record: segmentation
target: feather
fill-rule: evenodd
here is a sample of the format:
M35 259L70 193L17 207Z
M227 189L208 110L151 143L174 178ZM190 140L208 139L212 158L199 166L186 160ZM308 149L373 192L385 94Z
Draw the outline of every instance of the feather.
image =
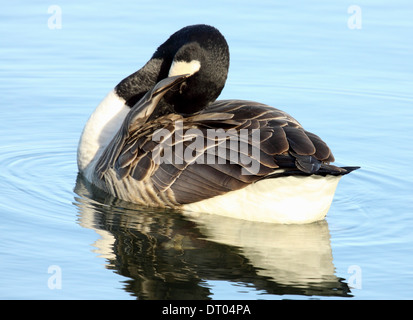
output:
M325 174L330 171L336 174L344 174L345 170L340 171L323 163L334 159L327 144L316 135L304 130L296 120L283 111L255 102L236 100L223 100L214 102L205 109L194 115L184 116L177 114L168 114L146 122L144 118L135 117L131 123L131 116L106 151L100 162L106 165L100 165L102 176L109 166L115 169L119 179L130 178L150 184L158 193L173 192L175 202L182 204L199 201L242 188L261 179L273 177L282 174ZM153 107L150 99L144 102ZM164 157L171 154L169 161Z
M334 157L332 154L330 149L324 141L318 136L310 132L306 131L305 132L305 133L309 138L315 147L316 151L314 155L317 159L328 162L332 162L334 161Z
M283 128L286 134L287 139L289 143L291 149L296 153L300 155L310 155L315 154L316 150L312 142L306 134L302 128L296 128L288 126L287 126Z

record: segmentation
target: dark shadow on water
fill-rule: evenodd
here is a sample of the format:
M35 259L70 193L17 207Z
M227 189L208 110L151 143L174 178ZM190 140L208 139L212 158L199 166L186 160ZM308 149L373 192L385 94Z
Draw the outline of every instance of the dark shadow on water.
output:
M213 295L207 281L216 280L230 282L239 285L256 289L263 294L279 295L330 296L352 297L346 283L335 275L327 221L305 225L281 225L251 222L212 215L199 215L189 216L173 210L148 208L121 201L105 194L87 183L79 176L75 188L76 195L75 203L79 211L79 225L96 231L101 236L94 244L96 253L106 260L106 267L127 278L123 289L140 299L212 299Z

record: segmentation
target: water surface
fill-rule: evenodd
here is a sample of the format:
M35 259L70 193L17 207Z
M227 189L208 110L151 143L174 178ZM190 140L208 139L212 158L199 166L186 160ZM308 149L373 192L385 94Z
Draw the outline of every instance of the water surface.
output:
M57 3L61 11L61 28L54 28L48 8L56 4L37 1L4 4L0 18L0 123L0 297L4 299L347 299L411 299L413 280L412 236L413 176L411 165L413 158L413 81L412 4L398 0L388 5L371 1L360 2L362 29L349 29L348 1L337 1L333 3L294 1L286 3L233 1L190 4L186 1L164 2L145 1L108 3L76 1ZM298 119L306 129L323 137L332 148L338 165L360 165L361 169L342 179L329 213L324 221L304 226L289 226L255 223L211 215L187 217L173 211L143 208L108 197L90 188L77 176L76 149L81 131L89 115L104 96L123 78L142 66L157 47L173 32L187 24L208 23L220 29L227 39L231 53L230 75L221 97L255 100L283 109Z

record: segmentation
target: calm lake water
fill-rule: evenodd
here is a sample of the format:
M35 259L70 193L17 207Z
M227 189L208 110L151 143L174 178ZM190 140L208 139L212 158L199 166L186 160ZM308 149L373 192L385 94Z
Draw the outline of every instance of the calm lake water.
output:
M0 299L413 299L413 75L413 5L408 1L395 0L388 4L371 0L359 2L291 1L287 3L271 1L209 1L196 4L185 1L120 1L107 3L74 1L37 1L11 2L2 5L0 19ZM122 79L142 66L169 35L184 26L205 22L219 28L228 40L231 53L230 75L221 97L255 100L286 110L300 121L307 130L317 133L330 144L339 165L359 165L361 169L342 179L327 218L319 223L297 226L256 223L210 215L189 218L173 211L142 208L107 197L89 188L77 177L76 152L79 136L88 117L103 97Z

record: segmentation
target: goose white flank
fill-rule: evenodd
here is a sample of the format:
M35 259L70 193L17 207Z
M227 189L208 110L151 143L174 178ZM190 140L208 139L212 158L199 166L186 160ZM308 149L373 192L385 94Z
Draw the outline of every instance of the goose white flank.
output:
M229 66L229 50L226 40L216 28L206 25L192 25L175 32L157 49L149 61L139 70L122 80L100 103L87 121L80 139L78 150L78 169L87 181L111 195L127 201L147 206L175 208L186 212L209 213L262 222L291 223L307 223L324 219L331 205L339 179L359 167L339 167L331 164L335 159L328 145L316 134L306 131L298 121L285 112L261 103L241 100L217 100L226 82Z

